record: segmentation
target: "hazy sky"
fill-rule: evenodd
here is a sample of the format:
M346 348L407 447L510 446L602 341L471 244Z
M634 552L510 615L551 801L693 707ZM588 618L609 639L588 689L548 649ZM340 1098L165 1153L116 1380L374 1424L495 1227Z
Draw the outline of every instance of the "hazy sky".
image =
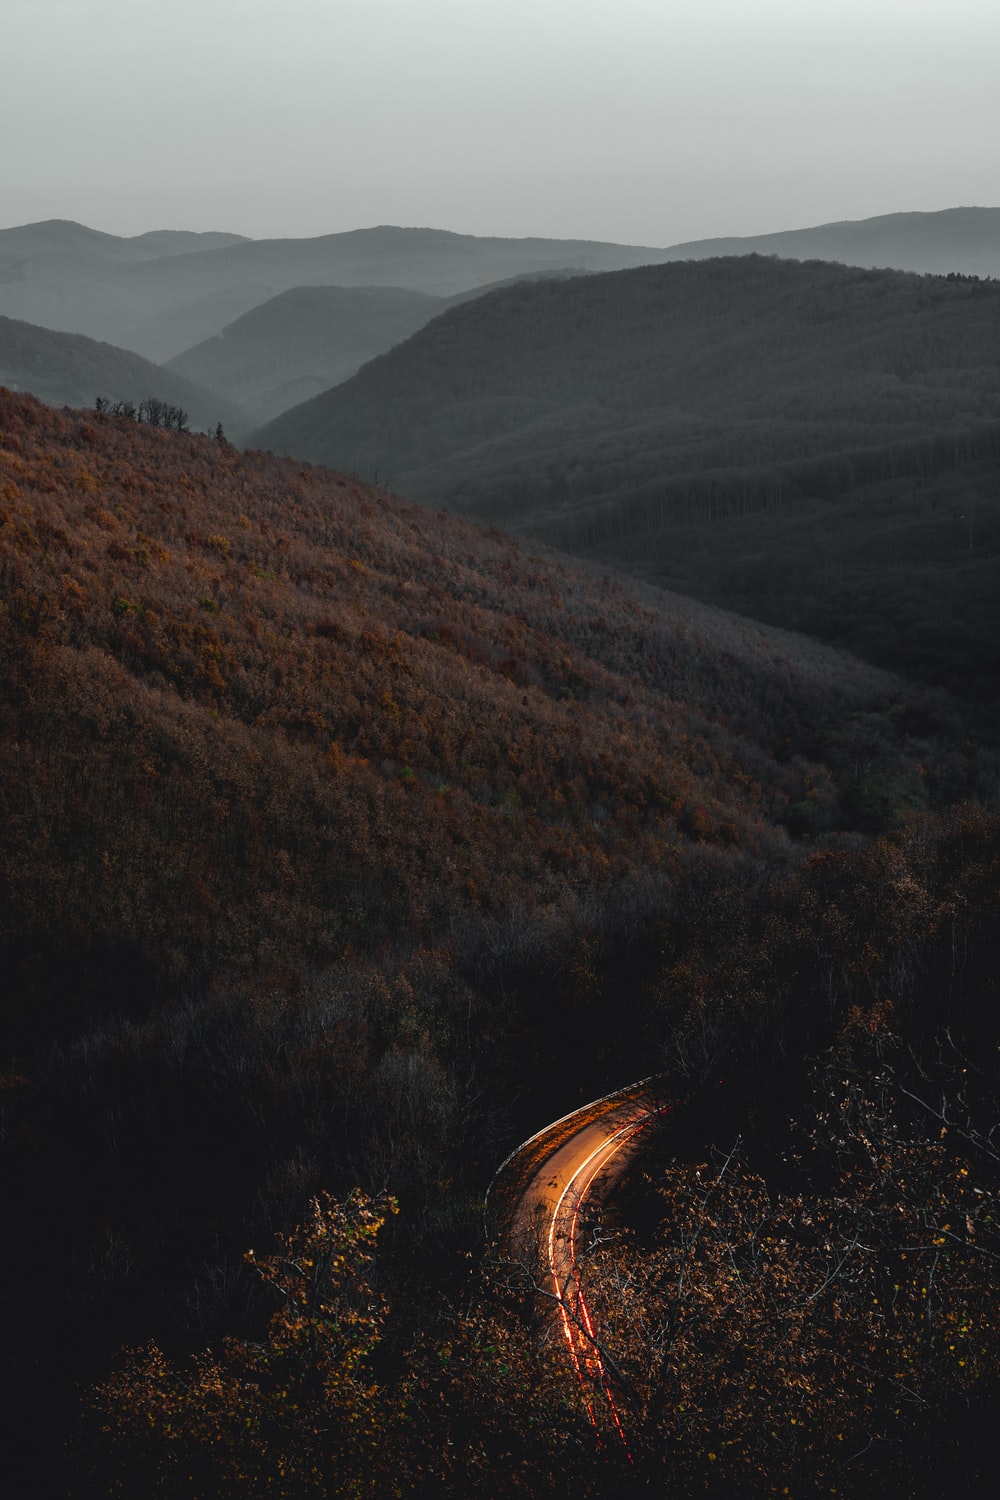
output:
M899 210L1000 203L1000 4L994 0L340 0L0 0L0 226L60 216L126 235L160 227L230 229L254 236L319 234L376 223L432 225L480 234L575 236L661 245L721 233L751 233Z

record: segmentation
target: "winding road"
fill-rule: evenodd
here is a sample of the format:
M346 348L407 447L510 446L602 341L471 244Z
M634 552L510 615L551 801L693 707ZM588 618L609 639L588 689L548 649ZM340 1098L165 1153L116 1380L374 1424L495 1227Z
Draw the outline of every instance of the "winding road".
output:
M497 1174L521 1174L521 1188L510 1212L502 1243L509 1258L529 1267L540 1295L551 1300L590 1419L599 1431L607 1425L601 1418L606 1411L627 1451L626 1437L594 1324L577 1273L577 1258L585 1221L584 1207L602 1201L634 1155L642 1131L674 1107L659 1099L649 1079L589 1104L547 1127L516 1150Z

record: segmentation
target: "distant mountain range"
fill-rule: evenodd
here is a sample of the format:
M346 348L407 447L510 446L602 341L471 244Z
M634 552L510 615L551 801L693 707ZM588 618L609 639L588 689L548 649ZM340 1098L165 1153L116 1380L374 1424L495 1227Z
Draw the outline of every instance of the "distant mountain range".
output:
M162 363L216 333L241 314L292 288L317 285L396 287L446 297L509 278L559 269L594 271L641 264L666 257L664 250L582 241L480 238L437 230L382 227L306 239L243 241L234 236L202 249L184 239L152 256L130 242L59 221L0 232L0 314L105 339Z
M92 406L97 396L138 404L152 397L186 410L193 427L209 430L221 421L228 435L237 440L251 424L247 414L227 399L126 350L76 334L61 333L0 316L0 385L15 391L28 391L50 404L77 407Z
M99 231L69 220L50 220L0 230L0 280L31 279L40 269L44 257L76 255L82 261L90 257L96 267L109 262L128 264L201 250L224 248L244 241L245 237L232 233L167 230L149 232L135 237L121 237Z
M237 235L158 231L128 240L60 219L0 231L0 314L99 338L163 363L218 333L243 314L292 288L311 286L394 287L446 297L506 279L560 269L592 273L677 260L756 252L922 271L1000 275L1000 208L960 208L934 213L904 213L746 238L714 239L660 248L574 240L484 238L432 229L383 226L306 239L249 240Z

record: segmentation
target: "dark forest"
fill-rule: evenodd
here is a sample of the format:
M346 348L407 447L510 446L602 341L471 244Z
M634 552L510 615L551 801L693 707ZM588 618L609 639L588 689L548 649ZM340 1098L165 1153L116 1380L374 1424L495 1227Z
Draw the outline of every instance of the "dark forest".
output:
M102 411L63 411L0 394L0 797L2 804L3 1149L14 1233L2 1239L10 1430L5 1449L20 1492L59 1495L533 1495L872 1493L974 1492L987 1473L1000 1352L997 1334L998 756L965 697L820 644L321 469ZM499 1161L542 1123L652 1071L679 1106L634 1166L592 1238L585 1271L624 1402L630 1454L600 1443L532 1309L523 1274L490 1248L481 1203Z

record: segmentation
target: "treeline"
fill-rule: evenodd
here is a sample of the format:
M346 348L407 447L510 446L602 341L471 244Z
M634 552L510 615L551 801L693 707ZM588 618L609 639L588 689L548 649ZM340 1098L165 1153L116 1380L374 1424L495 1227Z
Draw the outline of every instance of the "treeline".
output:
M94 404L94 411L100 415L107 414L133 421L143 422L154 427L160 427L180 433L188 430L188 413L181 408L151 397L137 404L129 400L112 401L98 394ZM220 423L216 430L216 435L222 437L222 428Z

